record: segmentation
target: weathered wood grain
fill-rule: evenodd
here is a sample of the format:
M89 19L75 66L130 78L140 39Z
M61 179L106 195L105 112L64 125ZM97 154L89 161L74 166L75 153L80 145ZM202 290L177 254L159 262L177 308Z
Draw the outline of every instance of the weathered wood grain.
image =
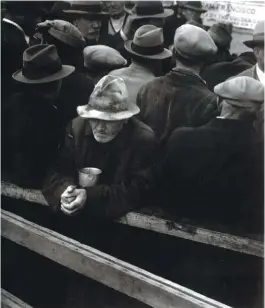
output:
M1 289L1 307L4 308L32 308L32 306L30 306L24 302L20 299L3 289Z
M12 213L2 210L2 236L10 240L50 259L75 271L85 276L93 279L109 287L145 303L152 307L163 308L174 308L178 307L185 308L228 308L228 306L206 297L198 293L155 275L111 256L93 248L61 235L55 232L28 221Z
M256 256L260 257L264 257L264 247L263 242L248 238L220 232L196 226L197 225L191 225L175 222L165 219L138 213L132 212L129 213L118 221L120 223L135 227L165 234L201 243L216 246L222 248ZM45 206L49 206L46 201L41 192L37 190L25 189L9 183L2 182L2 195L35 203L40 204Z

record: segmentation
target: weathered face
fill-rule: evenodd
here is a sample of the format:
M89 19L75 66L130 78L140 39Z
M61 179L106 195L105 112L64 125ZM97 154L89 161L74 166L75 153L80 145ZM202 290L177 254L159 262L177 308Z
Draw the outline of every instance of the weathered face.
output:
M253 49L255 57L256 57L259 68L264 72L264 46L256 46L258 47L254 47L254 49Z
M138 28L142 27L141 26L150 24L160 28L162 28L164 24L165 19L161 18L152 18L136 19L132 18L129 14L123 27L123 31L127 38L129 39L133 39L134 35Z
M123 14L124 12L124 2L122 1L104 1L103 4L106 8L110 15L111 16L118 16Z
M91 127L94 137L96 141L102 143L106 143L112 141L118 134L121 130L125 122L124 120L120 121L108 121L96 119L88 119L89 123Z
M102 21L102 19L101 18L95 19L96 18L90 19L81 17L73 21L73 24L77 27L84 37L88 40L98 40L100 32Z
M186 18L188 22L189 21L193 20L199 22L201 17L201 15L202 13L197 11L188 9L187 8L183 8L182 7L181 12L185 18Z

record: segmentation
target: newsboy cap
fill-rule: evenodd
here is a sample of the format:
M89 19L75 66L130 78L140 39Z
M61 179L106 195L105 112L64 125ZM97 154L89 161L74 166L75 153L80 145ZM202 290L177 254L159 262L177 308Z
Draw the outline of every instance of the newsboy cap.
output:
M48 33L60 41L66 44L78 49L83 49L85 46L85 40L81 32L74 25L67 21L61 20L55 19L57 20L47 20L38 24L37 23L36 31L42 32L43 30L47 29Z
M202 61L206 60L209 56L213 56L217 52L217 48L213 40L208 33L204 30L196 26L188 24L185 24L178 28L175 33L174 40L174 45L176 53L182 57L193 62Z
M102 45L95 45L91 46L87 46L83 51L84 61L84 67L85 67L89 69L104 68L115 69L120 68L126 65L127 64L127 60L121 56L121 54L116 50L108 46Z
M224 99L229 103L236 106L243 107L248 107L252 106L250 102L263 103L264 101L264 85L259 81L253 78L245 76L240 76L228 80L215 86L214 91L216 94Z

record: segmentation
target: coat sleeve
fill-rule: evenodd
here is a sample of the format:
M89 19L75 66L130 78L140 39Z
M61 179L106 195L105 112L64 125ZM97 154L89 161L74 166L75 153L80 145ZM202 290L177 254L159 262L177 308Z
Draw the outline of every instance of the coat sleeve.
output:
M56 208L60 205L60 201L61 195L64 191L69 185L75 185L76 177L75 163L74 156L74 138L72 132L72 121L66 129L65 137L63 143L60 147L58 156L55 163L51 166L45 179L43 187L42 192L48 204L55 208Z
M157 144L153 132L147 135L149 137L135 143L133 152L127 168L131 169L127 172L127 176L117 183L112 185L101 185L86 188L87 194L87 203L84 210L90 218L91 217L100 218L101 220L116 219L122 216L133 209L141 207L146 201L150 181L149 180L146 171L151 164L155 161L157 150Z

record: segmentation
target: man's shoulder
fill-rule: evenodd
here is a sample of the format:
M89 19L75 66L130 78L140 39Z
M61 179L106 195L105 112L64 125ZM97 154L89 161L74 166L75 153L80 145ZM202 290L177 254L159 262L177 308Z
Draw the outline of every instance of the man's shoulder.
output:
M245 76L255 78L255 65L251 67L242 72L235 77L238 77Z
M130 67L123 67L125 68L121 68L113 70L109 73L109 75L118 76L116 77L121 77L125 75L128 75L126 74L130 71Z
M147 125L140 121L139 119L134 118L133 117L132 122L134 129L133 136L134 134L134 139L136 139L140 141L155 141L155 134L153 130Z

